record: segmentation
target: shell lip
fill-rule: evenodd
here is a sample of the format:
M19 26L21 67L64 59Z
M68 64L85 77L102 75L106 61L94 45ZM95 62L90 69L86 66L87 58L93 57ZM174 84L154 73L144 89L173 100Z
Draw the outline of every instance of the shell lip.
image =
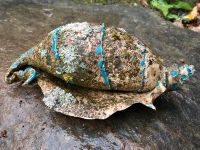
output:
M140 103L145 105L153 109L155 109L152 104L153 100L151 99L147 105L146 100L148 93L133 93L131 92L117 91L99 90L87 88L79 87L75 85L68 84L67 86L60 80L54 80L55 77L45 77L43 78L38 78L38 83L41 88L44 95L43 101L45 105L57 112L67 115L87 119L105 119L107 118L116 112L121 111L131 106L136 103Z

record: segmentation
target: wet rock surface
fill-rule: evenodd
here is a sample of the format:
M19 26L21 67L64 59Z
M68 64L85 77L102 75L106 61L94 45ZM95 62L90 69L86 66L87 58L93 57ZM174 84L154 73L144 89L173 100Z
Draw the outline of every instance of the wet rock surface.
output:
M164 21L159 15L151 10L137 6L130 8L119 6L79 6L71 4L62 3L58 3L47 5L24 3L8 2L0 5L0 149L94 149L191 149L198 149L200 146L200 111L199 107L200 101L200 61L200 55L199 51L200 47L200 34L184 29L177 28L169 22ZM155 101L156 111L149 109L144 106L137 104L124 111L116 113L106 120L92 120L90 121L63 115L50 110L42 102L43 95L39 87L35 83L22 88L19 83L12 85L8 85L4 83L4 75L9 65L21 54L39 42L46 34L57 26L72 22L81 22L84 21L100 23L104 22L107 25L112 25L125 28L130 33L144 41L153 51L157 55L164 60L165 64L170 65L175 62L179 64L183 62L195 65L196 71L189 85L189 90L181 90L165 93Z

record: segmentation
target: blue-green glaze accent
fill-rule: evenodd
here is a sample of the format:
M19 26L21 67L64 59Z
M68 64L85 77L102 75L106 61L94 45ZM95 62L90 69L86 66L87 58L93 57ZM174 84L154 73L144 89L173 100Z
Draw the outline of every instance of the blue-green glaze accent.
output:
M179 82L182 83L186 80L192 75L193 75L193 74L195 70L191 71L189 67L191 66L188 66L187 64L179 68L180 71L184 70L185 68L187 72L187 74L185 74L181 75L181 80L180 78Z
M57 46L57 32L58 32L62 29L59 27L57 28L56 29L52 31L52 49L54 56L55 59L58 59Z
M141 51L142 56L142 60L140 60L140 64L139 64L141 67L141 69L139 73L142 75L141 80L141 89L140 89L141 91L144 87L145 73L145 64L146 54L146 50L143 45L142 47L141 45L142 50L141 48L142 52Z
M101 31L102 35L102 40L103 40L105 32L105 28L104 23L102 23L102 27Z
M140 66L144 66L145 64L145 63L143 59L140 63Z
M144 75L144 70L141 70L140 73L142 75Z
M21 60L28 57L29 56L33 53L33 48L30 48L30 49L19 57L20 61Z
M30 67L26 68L27 71L31 71L32 70L33 71L31 75L32 76L28 76L30 77L24 82L27 84L33 81L36 77L36 70Z
M17 59L10 67L10 69L16 69L17 67L20 63L19 59Z
M192 74L190 69L188 68L187 67L188 76L191 76Z
M17 74L23 77L25 76L25 72L22 70L20 70L16 72Z
M176 77L178 74L178 72L176 71L171 71L170 74L172 77Z
M105 68L103 64L103 58L100 58L100 60L98 64L99 70L100 68L101 75L103 78L104 79L104 83L108 86L109 86L109 82L106 72Z
M102 76L104 80L104 84L109 87L110 87L110 85L108 77L106 73L105 67L103 63L103 52L102 43L104 35L105 30L104 27L104 23L102 24L101 33L101 45L97 47L96 47L95 51L97 55L100 55L100 59L98 65L98 66L100 70L101 76Z
M33 52L33 48L30 48L30 49L19 57L10 67L10 69L16 69L20 64L23 60L24 59L31 55Z
M96 53L100 55L101 55L102 51L102 47L96 47Z
M183 81L187 80L188 76L186 75L181 75L181 80Z
M186 66L185 64L186 68L188 77L190 77L192 74L193 76L193 74L195 70L192 72L187 64Z
M156 86L160 86L162 84L158 81L156 84Z

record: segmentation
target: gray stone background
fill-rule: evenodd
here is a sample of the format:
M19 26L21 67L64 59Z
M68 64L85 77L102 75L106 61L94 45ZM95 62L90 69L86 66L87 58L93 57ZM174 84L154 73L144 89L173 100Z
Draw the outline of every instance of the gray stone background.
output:
M165 149L199 149L200 145L200 73L200 34L186 29L181 29L176 27L170 22L164 20L159 13L151 9L142 7L139 5L130 7L118 5L78 5L81 3L71 1L31 0L0 0L0 149L4 150L21 149L37 150L42 149L55 150L72 149L117 149ZM39 87L35 83L26 87L21 87L19 83L12 85L8 85L4 83L4 76L7 69L11 63L21 54L34 45L41 41L46 34L57 26L72 22L83 22L81 21L95 22L100 23L104 22L108 26L112 25L125 28L129 33L134 35L145 42L153 51L158 56L163 59L165 64L168 65L175 63L181 64L182 61L195 66L196 72L187 88L181 90L165 93L156 100L154 103L158 111L154 111L140 104L136 104L124 111L116 113L106 120L85 120L63 115L50 110L43 104L41 100L43 96Z

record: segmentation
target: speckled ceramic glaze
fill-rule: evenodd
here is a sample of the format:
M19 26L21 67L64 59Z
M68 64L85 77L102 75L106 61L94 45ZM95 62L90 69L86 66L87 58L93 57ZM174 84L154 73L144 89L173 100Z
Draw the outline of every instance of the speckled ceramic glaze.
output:
M8 84L18 80L24 80L24 85L29 83L36 78L38 83L44 94L44 103L49 107L64 114L88 119L105 119L115 112L126 108L135 103L141 103L151 108L155 109L152 103L154 99L164 92L168 89L174 89L185 82L194 72L194 67L186 65L179 67L175 65L168 67L163 66L161 61L156 56L152 54L151 50L135 37L130 35L123 28L104 27L104 24L98 25L86 23L74 23L59 27L48 34L48 36L39 44L20 56L11 66L8 70L5 80Z

